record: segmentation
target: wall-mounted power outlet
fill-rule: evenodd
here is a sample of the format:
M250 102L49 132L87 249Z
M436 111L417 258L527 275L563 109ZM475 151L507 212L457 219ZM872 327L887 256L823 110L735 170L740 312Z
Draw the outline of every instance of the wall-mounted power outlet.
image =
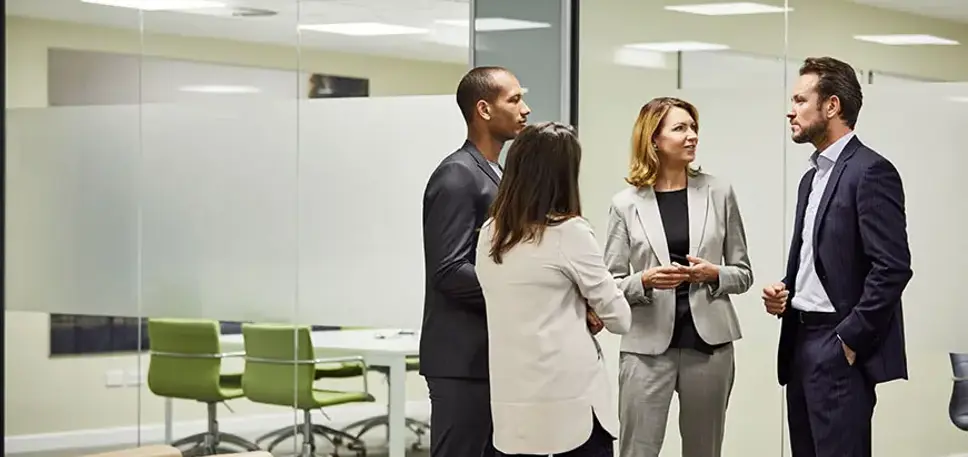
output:
M123 387L125 384L125 372L122 370L110 370L105 373L105 386L109 388L114 388Z
M124 372L124 384L127 386L140 386L145 384L146 380L146 373L141 372L136 369L131 369Z

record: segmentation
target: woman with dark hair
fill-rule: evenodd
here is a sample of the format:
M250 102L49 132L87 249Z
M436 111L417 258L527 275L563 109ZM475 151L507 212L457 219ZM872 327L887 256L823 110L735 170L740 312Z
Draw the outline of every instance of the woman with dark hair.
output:
M630 326L630 309L623 293L609 273L590 225L582 218L578 184L581 148L572 128L557 122L529 126L516 138L508 153L505 173L491 211L491 218L485 222L479 238L476 271L485 297L488 326L490 387L495 449L506 455L526 455L613 456L613 442L618 434L618 416L612 405L609 380L595 332L601 328L589 328L588 315L613 333L624 334Z

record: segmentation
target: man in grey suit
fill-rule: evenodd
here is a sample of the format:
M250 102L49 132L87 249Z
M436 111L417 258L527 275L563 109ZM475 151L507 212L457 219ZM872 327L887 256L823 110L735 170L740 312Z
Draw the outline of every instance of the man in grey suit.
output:
M426 291L420 342L420 372L427 380L431 402L431 455L437 457L473 457L494 455L490 406L487 327L484 298L475 271L476 248L479 232L497 192L502 172L498 160L502 147L525 127L530 109L523 100L523 91L516 77L506 69L498 67L479 67L473 69L462 78L457 90L456 99L467 125L467 139L461 147L443 160L429 178L423 201L423 231L425 262Z

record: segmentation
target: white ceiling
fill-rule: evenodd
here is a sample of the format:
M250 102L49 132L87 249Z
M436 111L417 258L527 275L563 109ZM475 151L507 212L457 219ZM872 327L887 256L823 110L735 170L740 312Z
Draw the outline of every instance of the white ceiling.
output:
M139 15L138 10L83 3L79 0L6 0L5 15L27 17L133 29L143 28L146 32L223 38L244 41L330 49L345 52L397 56L404 58L461 63L468 61L469 31L466 27L436 24L437 20L469 20L469 0L221 0L236 8L251 8L274 11L276 15L265 17L231 17L230 11L199 10L195 13L152 11ZM308 31L297 33L297 24L332 23L338 22L381 22L430 29L430 34L362 37L354 37Z
M170 12L146 12L140 15L137 10L88 4L77 0L6 0L6 15L38 18L135 29L142 28L148 32L224 38L228 39L320 48L355 53L393 56L415 59L459 63L467 63L469 32L466 27L443 25L434 22L440 20L467 20L469 13L469 0L221 0L236 8L253 8L274 11L275 15L267 17L231 17L230 11L203 11L207 14L193 14ZM335 22L382 22L430 29L430 34L364 37L353 37L307 31L297 33L297 24L330 23ZM968 0L850 0L856 3L954 20L968 22Z
M853 2L865 5L872 6L947 20L968 23L968 0L852 0Z

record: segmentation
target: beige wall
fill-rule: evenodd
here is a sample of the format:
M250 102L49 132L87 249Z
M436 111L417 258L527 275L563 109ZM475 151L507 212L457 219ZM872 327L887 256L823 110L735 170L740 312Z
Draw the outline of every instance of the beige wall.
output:
M159 423L163 421L163 402L144 388L106 388L104 378L109 370L138 370L138 356L120 355L49 358L48 316L42 313L7 311L5 315L5 423L4 432L7 436ZM52 47L138 54L142 40L136 31L100 28L75 24L6 17L6 108L47 106L47 49ZM461 65L307 50L302 50L302 70L369 78L371 95L376 96L415 95L452 93L467 66ZM157 35L151 35L144 38L144 53L162 57L280 69L297 69L293 48L220 40ZM176 402L175 421L199 419L205 416L204 406L187 402ZM237 414L284 412L277 408L263 407L239 399L231 404ZM427 398L422 379L412 374L414 382L407 383L411 399ZM379 376L370 379L380 402L385 396L385 385ZM349 386L358 388L359 381L348 381ZM8 308L18 308L16 303L7 303Z

